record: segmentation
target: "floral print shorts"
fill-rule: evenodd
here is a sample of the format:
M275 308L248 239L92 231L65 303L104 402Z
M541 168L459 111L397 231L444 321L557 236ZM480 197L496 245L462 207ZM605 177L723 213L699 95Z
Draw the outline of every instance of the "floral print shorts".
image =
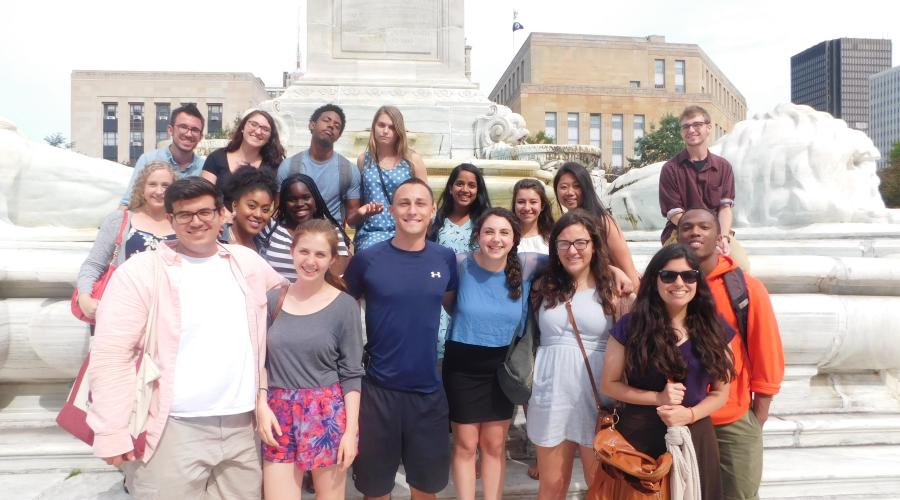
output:
M303 470L312 470L331 466L337 463L339 444L346 427L346 416L342 389L338 383L328 387L292 389L270 388L268 394L268 403L279 423L283 435L275 436L278 446L262 445L263 458L267 461L278 463L296 463L297 467Z

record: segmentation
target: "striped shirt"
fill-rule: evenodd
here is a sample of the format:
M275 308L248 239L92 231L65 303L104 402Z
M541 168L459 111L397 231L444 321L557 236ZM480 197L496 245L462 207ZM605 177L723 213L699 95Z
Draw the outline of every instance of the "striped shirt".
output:
M290 249L293 236L288 229L273 219L261 235L264 242L268 239L268 244L261 253L270 266L281 275L292 282L296 281L297 277L294 267ZM335 227L338 243L338 256L349 256L347 244L339 228Z

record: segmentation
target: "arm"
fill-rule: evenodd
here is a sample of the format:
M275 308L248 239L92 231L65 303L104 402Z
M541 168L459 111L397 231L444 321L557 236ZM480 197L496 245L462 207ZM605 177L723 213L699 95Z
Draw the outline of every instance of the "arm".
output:
M277 446L276 436L282 436L281 428L276 416L268 404L268 393L267 370L263 370L260 374L260 384L257 393L256 409L257 431L262 441L270 446Z
M680 404L683 397L684 389L683 384L667 384L664 391L658 392L634 388L627 384L624 373L625 361L625 348L616 338L610 337L608 340L606 353L600 377L600 388L601 392L616 400L632 404L650 406L659 406L667 404Z
M349 167L351 176L350 184L346 193L340 193L344 201L344 207L345 221L340 222L352 225L351 218L356 218L355 215L361 204L360 200L361 194L361 173L360 160L358 157L356 168Z
M631 253L627 245L624 235L613 218L609 216L605 216L607 229L606 234L606 243L609 249L610 258L612 263L623 271L631 279L632 283L640 283L640 277L634 265Z
M609 269L613 276L614 282L614 287L617 294L621 296L630 294L636 292L636 286L626 274L624 271L613 265L608 265Z
M670 160L663 167L660 174L659 185L659 200L662 216L669 220L673 225L677 225L685 209L685 204L677 180L674 161Z
M353 211L347 211L347 223L352 226L359 226L368 217L382 212L384 208L383 204L371 201L362 200L361 195L359 200L357 200L356 209ZM363 171L365 160L365 152L359 155L357 159L357 166L360 171Z
M661 419L668 427L689 425L708 416L715 411L722 407L727 402L730 384L727 382L717 381L711 384L711 389L703 400L695 406L691 408L687 408L681 405L663 405L658 408L657 412Z
M717 245L722 255L729 255L730 253L732 214L732 205L724 205L719 208L718 215L718 219L721 229L721 233Z
M215 184L218 176L208 170L204 169L201 173L201 177L208 180L212 183Z
M414 176L426 182L428 182L426 167L424 162L420 155L414 151L410 151L408 159L412 168L412 172Z
M124 215L122 210L117 210L106 217L103 221L88 255L82 264L78 274L76 285L78 292L78 304L87 317L94 318L99 301L91 296L92 287L105 271L115 250L115 243Z
M747 282L750 299L747 339L747 348L750 354L750 359L745 361L749 364L750 376L750 390L754 397L752 407L761 424L766 421L772 396L778 393L784 376L784 356L782 343L778 326L768 293L762 283L748 275L744 275Z
M344 394L344 399L346 418L346 424L345 431L340 441L337 462L341 471L346 471L352 464L358 452L357 444L359 432L359 424L360 390L354 390Z
M361 381L364 371L361 360L363 355L361 317L360 310L356 301L351 299L346 301L347 311L341 315L345 322L340 332L341 336L339 340L337 368L341 386L343 391L346 417L346 426L345 431L340 441L337 462L343 472L349 468L357 454L357 446L359 430L359 410L361 387Z

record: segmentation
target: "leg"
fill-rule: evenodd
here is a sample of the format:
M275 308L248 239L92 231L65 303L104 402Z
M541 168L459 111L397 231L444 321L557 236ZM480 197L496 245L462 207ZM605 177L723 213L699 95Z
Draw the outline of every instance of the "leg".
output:
M479 441L480 424L463 424L451 422L453 438L452 469L454 484L458 498L462 500L474 500L476 493L476 453Z
M598 465L593 448L584 446L579 446L580 457L582 464L585 482L588 487L593 483L595 473Z
M528 466L527 474L531 479L535 480L539 480L539 474L537 457L535 457L535 464ZM527 422L528 404L523 405L523 412L525 413L526 421Z
M359 453L353 465L353 475L355 487L369 499L388 498L394 486L396 473L400 465L402 454L402 434L403 416L401 412L407 395L398 391L392 391L379 387L363 378L361 396L359 420ZM447 425L445 420L444 427L444 447L447 442Z
M436 500L437 496L436 493L427 493L419 490L414 487L410 486L411 494L411 500Z
M564 441L555 447L546 447L536 446L540 477L539 481L538 500L561 500L565 498L570 483L575 451L578 445L569 441Z
M716 435L710 419L706 417L688 426L697 461L700 483L700 492L703 500L717 500L723 498L720 468L720 460Z
M730 246L730 255L743 271L749 273L750 271L750 262L746 251L737 238L732 238Z
M262 467L264 494L266 500L297 500L301 498L301 484L303 472L292 463L277 463L264 461Z
M481 451L481 472L484 500L498 500L502 498L504 484L506 457L506 441L510 420L482 422L479 438L479 447Z
M312 470L312 476L316 494L316 500L342 500L345 498L346 474L337 464L329 467ZM297 500L300 496L297 496L290 500Z
M262 492L262 477L260 467L260 448L256 440L256 436L253 426L253 417L251 413L244 414L215 417L221 421L220 427L223 438L221 461L213 468L207 488L208 498L225 500L234 498L251 499L260 499Z
M758 491L762 473L763 448L762 437L762 431L752 411L748 410L746 414L738 420L732 423L715 427L719 447L721 479L724 493L723 498L727 500L758 500Z
M412 490L412 498L432 498L447 486L449 479L450 462L449 431L449 412L447 400L443 387L431 393L403 393L403 403L394 409L394 419L399 413L403 422L402 435L402 460L405 469L407 482Z

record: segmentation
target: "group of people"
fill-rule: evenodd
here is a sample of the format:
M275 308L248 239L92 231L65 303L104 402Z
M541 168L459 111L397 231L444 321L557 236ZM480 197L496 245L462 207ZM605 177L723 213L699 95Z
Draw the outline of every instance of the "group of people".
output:
M762 425L783 377L784 362L778 329L765 287L734 263L730 214L735 192L729 164L706 149L711 120L702 108L688 107L680 118L686 149L663 168L659 203L668 223L662 247L641 275L634 266L625 235L598 198L588 169L572 161L561 166L553 181L556 208L539 180L523 179L514 184L511 207L493 207L480 169L466 162L453 169L439 197L429 187L423 160L408 147L402 113L392 106L380 107L373 118L368 146L354 164L333 150L347 122L340 107L328 103L311 114L309 149L286 159L274 119L266 111L252 110L239 123L228 145L204 159L193 153L204 127L202 115L190 104L174 110L170 119L171 145L139 158L121 208L105 219L78 277L78 302L87 317L97 317L88 373L93 401L88 413L96 455L124 470L128 491L136 498L300 498L305 471L310 473L317 499L345 498L347 470L351 468L355 488L371 499L389 498L401 465L414 499L435 498L452 477L458 498L474 500L479 477L486 500L503 497L507 435L515 407L496 378L512 341L529 327L538 332L532 391L527 407L527 433L537 450L538 499L565 499L577 454L589 483L599 473L592 443L601 406L617 410L619 430L637 449L655 457L666 451L666 428L689 426L704 499L757 499L762 460ZM156 330L159 369L146 427L146 449L137 457L128 424L133 412L134 354L150 324ZM100 301L91 296L91 287L110 263L118 265ZM741 309L733 307L729 282L737 273L747 298Z

